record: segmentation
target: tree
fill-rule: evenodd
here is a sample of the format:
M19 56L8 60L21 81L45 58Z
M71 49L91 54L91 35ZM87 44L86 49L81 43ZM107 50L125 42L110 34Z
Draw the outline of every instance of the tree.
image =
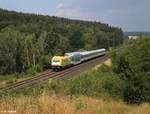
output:
M78 29L77 29L73 30L73 31L70 37L69 36L70 48L71 48L70 51L75 51L79 49L84 47L84 43L83 36L80 30Z

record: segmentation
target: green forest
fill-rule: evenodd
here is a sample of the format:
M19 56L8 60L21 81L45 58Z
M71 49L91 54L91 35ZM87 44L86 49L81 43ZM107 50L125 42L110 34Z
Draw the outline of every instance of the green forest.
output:
M75 20L68 19L55 17L45 16L37 14L28 14L11 11L0 9L0 74L4 75L5 74L18 73L23 72L32 67L39 65L43 68L50 68L48 61L48 59L54 55L62 55L66 52L71 52L81 50L90 50L94 49L103 48L109 49L111 47L115 47L120 45L123 41L123 33L121 29L116 27L109 26L108 24L104 24L99 22L91 22L87 21Z

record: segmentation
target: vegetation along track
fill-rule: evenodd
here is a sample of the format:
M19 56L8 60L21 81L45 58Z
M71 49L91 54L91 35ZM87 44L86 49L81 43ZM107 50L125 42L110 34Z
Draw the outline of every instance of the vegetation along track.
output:
M48 70L38 75L31 78L27 79L23 81L18 82L7 86L8 87L1 88L0 90L6 90L4 91L19 89L17 88L21 88L32 85L33 84L37 83L41 81L49 79L49 78L62 80L63 79L69 78L69 77L74 75L79 74L84 71L86 71L86 70L95 66L98 65L98 64L103 62L109 58L110 58L109 55L104 55L106 56L102 56L88 61L82 63L64 70L59 72L55 72Z

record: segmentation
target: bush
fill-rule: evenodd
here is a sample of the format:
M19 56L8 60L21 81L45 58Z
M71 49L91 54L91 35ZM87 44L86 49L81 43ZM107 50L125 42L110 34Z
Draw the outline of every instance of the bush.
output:
M41 65L43 69L50 69L51 67L51 57L49 56L42 56L41 58L40 65Z
M125 86L125 82L121 80L118 76L114 75L110 76L107 76L102 78L101 82L100 86L101 85L104 91L103 92L108 94L112 96L114 98L123 98L123 94Z
M126 81L126 87L124 91L124 101L128 102L129 103L137 103L139 104L145 102L150 102L150 73L149 75L150 69L150 37L148 38L142 38L138 40L136 40L129 45L123 47L116 52L115 51L112 55L113 61L113 68L115 72L119 74L121 80L122 80Z
M38 64L34 66L33 66L26 71L26 74L34 75L38 72L39 72L43 71L42 66Z
M9 84L14 83L16 82L16 78L15 77L10 79L5 83Z
M102 64L101 67L100 66L98 70L102 72L109 72L110 71L110 67L104 64Z
M87 73L83 74L80 76L76 78L69 80L66 82L66 86L67 90L66 89L67 94L76 95L80 95L93 96L97 97L105 95L104 96L105 98L106 94L108 96L110 96L114 98L121 98L123 97L123 93L125 85L125 82L122 80L117 76L113 73L111 71L107 66L103 65L97 70L91 71ZM109 72L106 72L107 71Z
M75 79L70 80L67 82L67 86L68 88L67 92L72 95L85 95L89 96L93 95L94 91L94 81L93 77L88 74L86 74L84 75L79 77Z

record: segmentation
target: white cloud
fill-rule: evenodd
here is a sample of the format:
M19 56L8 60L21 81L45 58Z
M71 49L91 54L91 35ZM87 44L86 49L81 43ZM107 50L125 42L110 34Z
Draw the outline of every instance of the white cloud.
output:
M56 8L59 9L63 8L64 6L64 4L63 3L59 3Z
M91 18L92 13L90 12L91 13L87 12L83 12L78 8L77 7L75 8L67 6L63 3L59 3L56 7L55 14L54 15L59 17L63 17L75 19L81 19L88 20L92 20L92 16Z
M65 7L64 9L64 4L63 3L59 3L56 7L55 15L58 16L63 17L65 13L64 11Z
M73 8L65 6L65 4L64 3L60 3L56 6L55 15L56 16L70 18L72 18L79 17L81 13L77 8Z

